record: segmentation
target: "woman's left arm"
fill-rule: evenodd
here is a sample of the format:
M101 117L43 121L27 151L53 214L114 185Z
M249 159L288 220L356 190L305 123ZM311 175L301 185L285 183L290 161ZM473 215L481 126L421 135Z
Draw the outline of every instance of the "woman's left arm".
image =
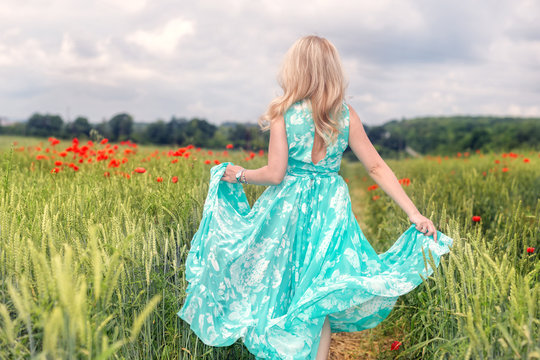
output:
M247 183L259 185L277 185L281 183L286 172L288 161L288 146L286 134L284 118L282 116L272 121L270 127L270 136L268 152L268 164L258 169L246 169L244 173ZM234 165L228 165L222 178L222 180L233 183L237 183L236 175L243 167Z

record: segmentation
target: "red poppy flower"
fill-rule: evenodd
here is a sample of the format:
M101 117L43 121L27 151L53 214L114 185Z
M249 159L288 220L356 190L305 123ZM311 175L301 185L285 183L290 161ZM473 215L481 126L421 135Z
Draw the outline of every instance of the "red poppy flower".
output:
M205 164L208 164L206 165L211 164L211 161L209 160L205 160Z
M479 216L472 216L472 221L475 222L479 222L481 219L481 217Z
M527 247L527 253L533 253L535 249L534 247Z
M374 201L379 199L381 197L378 195L376 195L372 197L373 202Z
M409 178L405 178L404 180L404 184L407 186L411 185L410 184L410 179Z
M51 172L52 173L58 173L60 170L60 168L56 167L52 169Z
M138 173L145 173L146 171L146 169L142 167L136 167L134 171Z
M214 164L218 165L219 163L220 165L220 161L216 159L215 161L214 159Z
M175 152L175 156L182 156L184 152L186 152L188 150L187 147L183 147L176 150L178 151Z
M500 160L496 159L498 160L495 160L495 163L498 164L500 163Z
M523 162L528 163L531 161L527 158L525 158L524 157Z
M52 137L48 137L50 138L48 139L52 146L54 146L58 144L59 143L61 142L57 139Z
M65 152L61 152L59 155L59 156L64 157L68 156L67 155L67 152L63 151Z
M258 150L260 151L258 152L259 156L262 156L260 157L264 156L264 150L260 149L262 150Z
M156 180L158 182L162 182L163 180L163 178L161 177L157 177Z
M233 144L227 144L226 147L228 149L233 149Z
M177 183L178 181L178 176L173 176L171 180L173 184L174 183Z
M509 169L507 167L503 167L505 168L502 168L502 172L507 172Z
M48 157L44 155L40 154L39 153L36 157L36 160L44 160L48 159Z
M110 173L108 172L104 172L104 177L109 177L110 175Z
M79 167L75 165L72 167L74 171L78 171L79 169Z
M106 144L108 141L109 140L105 138L101 140L100 144Z
M398 350L399 348L402 344L402 343L398 341L394 341L391 345L391 350Z

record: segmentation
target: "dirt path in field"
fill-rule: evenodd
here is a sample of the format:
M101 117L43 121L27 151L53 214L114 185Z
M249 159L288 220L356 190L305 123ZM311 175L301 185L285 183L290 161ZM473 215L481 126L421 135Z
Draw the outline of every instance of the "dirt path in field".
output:
M384 351L388 351L393 341L401 339L402 335L397 332L393 334L384 334L381 326L359 332L343 333L332 333L329 360L373 360L378 359L378 355ZM367 198L364 184L368 184L360 179L355 179L353 184L349 185L352 207L361 228L366 230L367 226L363 221L366 209L362 204Z

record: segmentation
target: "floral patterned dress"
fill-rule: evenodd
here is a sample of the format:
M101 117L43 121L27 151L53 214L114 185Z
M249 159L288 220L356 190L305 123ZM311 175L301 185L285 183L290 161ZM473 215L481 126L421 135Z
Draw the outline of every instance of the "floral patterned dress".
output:
M283 180L278 186L269 186L251 208L241 185L220 181L228 162L212 167L209 188L199 228L192 240L186 263L185 277L188 282L185 301L178 314L204 343L213 346L229 346L241 338L247 349L259 359L315 359L325 316L329 317L332 332L346 332L359 331L375 327L389 315L398 297L411 291L422 282L422 278L432 274L433 270L423 257L429 258L429 252L438 268L441 256L450 251L453 240L439 231L437 243L411 225L385 253L377 254L362 232L353 214L347 184L338 173L343 152L348 145L349 111L344 102L338 140L327 148L326 156L316 164L312 163L311 152L314 140L314 126L308 101L299 101L290 107L284 115L288 144L288 168Z

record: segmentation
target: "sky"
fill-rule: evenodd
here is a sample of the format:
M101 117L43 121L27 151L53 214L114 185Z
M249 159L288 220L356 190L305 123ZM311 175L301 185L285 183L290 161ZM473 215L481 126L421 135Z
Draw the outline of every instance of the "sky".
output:
M80 115L95 123L108 119L120 112L128 112L137 122L168 121L173 116L186 118L199 117L218 125L226 121L255 122L273 98L281 94L277 81L277 74L285 52L298 37L313 34L327 38L335 45L341 56L348 82L346 99L366 125L378 125L393 119L432 115L540 116L540 0L456 0L298 1L200 0L1 0L0 9L0 119L25 120L35 112L57 114L70 122Z

